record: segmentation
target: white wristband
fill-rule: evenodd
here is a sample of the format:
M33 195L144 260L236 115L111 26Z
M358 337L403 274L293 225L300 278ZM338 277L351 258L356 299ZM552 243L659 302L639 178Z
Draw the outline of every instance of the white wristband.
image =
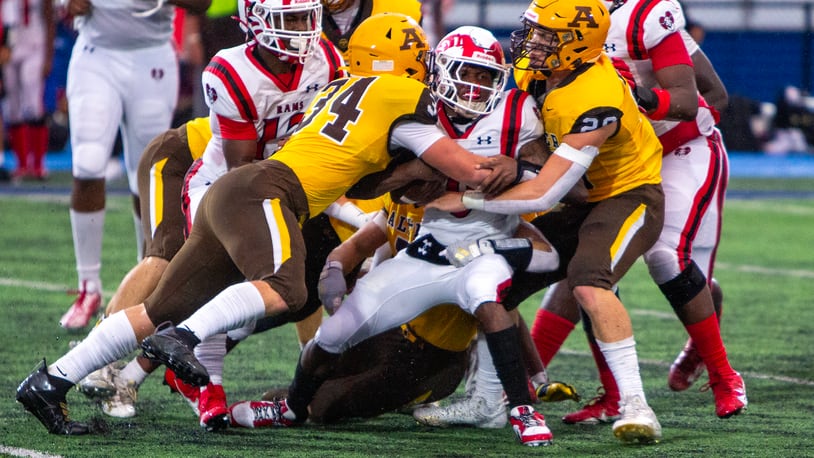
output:
M462 196L462 202L465 208L475 210L483 210L485 204L484 193L477 191L466 191Z

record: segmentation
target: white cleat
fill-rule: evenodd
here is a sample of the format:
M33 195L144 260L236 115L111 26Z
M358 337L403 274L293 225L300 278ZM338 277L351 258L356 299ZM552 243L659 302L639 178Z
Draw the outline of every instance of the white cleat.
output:
M414 418L420 423L431 426L444 427L454 425L465 425L477 427L494 429L503 428L507 423L507 416L506 407L501 396L498 400L487 401L480 393L445 406L437 406L427 405L417 407L413 413Z
M660 424L654 412L647 404L641 395L632 395L627 396L623 396L620 402L620 417L613 425L613 432L616 437L623 442L628 443L632 443L636 442L644 444L648 444L657 443L662 437L662 433Z

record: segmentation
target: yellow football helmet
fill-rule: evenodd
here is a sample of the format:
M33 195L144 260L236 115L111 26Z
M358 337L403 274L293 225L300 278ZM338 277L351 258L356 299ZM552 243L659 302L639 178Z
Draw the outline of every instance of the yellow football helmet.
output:
M515 68L522 70L540 71L545 74L551 71L572 70L585 63L595 61L602 53L610 23L609 12L601 0L533 0L523 15L523 29L511 33L510 51Z
M407 77L421 81L425 81L427 74L427 57L429 48L424 30L413 18L402 14L389 12L372 15L362 22L351 36L348 49L349 72L356 76L370 76L382 74L390 74Z

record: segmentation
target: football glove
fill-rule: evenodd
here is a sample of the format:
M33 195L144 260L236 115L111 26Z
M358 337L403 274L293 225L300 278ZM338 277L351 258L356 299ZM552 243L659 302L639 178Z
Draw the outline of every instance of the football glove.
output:
M537 386L536 391L538 399L542 402L561 402L569 399L579 403L581 397L573 385L562 382L553 381Z
M318 291L319 297L328 314L331 315L339 308L347 291L347 284L344 276L342 264L338 261L334 261L328 260L322 270L318 284Z

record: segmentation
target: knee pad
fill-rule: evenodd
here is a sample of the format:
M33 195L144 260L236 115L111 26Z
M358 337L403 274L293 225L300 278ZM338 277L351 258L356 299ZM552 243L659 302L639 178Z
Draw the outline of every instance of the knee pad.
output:
M658 286L673 308L677 311L686 304L700 292L707 285L707 281L701 270L695 263L691 261L690 265L676 277L669 281Z
M681 272L678 255L675 249L663 245L659 246L659 241L657 244L646 253L643 258L648 268L649 274L656 284L663 284L677 277Z

